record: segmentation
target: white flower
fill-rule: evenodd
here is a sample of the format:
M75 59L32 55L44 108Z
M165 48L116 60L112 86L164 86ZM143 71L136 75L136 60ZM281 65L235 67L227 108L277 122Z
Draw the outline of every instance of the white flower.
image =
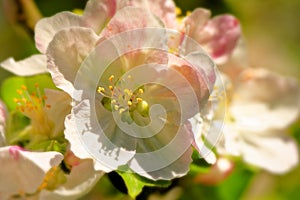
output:
M298 164L298 150L296 142L289 136L285 133L288 126L296 120L299 114L300 102L300 93L299 86L295 80L281 76L263 69L249 69L242 73L239 80L235 84L232 98L229 104L229 112L225 124L224 131L225 149L219 148L220 152L236 156L241 156L244 161L248 163L262 168L274 173L284 173L290 170Z
M74 100L72 112L65 121L65 134L71 145L71 149L80 159L91 158L95 159L95 169L102 170L107 172L118 169L126 164L133 171L153 180L162 179L170 179L187 174L191 160L191 141L193 137L188 126L187 119L193 117L199 109L205 105L209 95L209 90L215 79L214 74L214 64L199 46L195 47L195 42L185 48L183 40L176 48L186 52L183 58L177 58L177 55L168 56L167 40L171 40L172 36L167 35L162 22L150 12L140 7L128 6L118 10L111 18L106 15L105 23L100 19L103 28L96 31L93 25L98 23L94 19L86 27L86 18L92 10L94 14L99 7L112 7L105 1L98 1L98 5L91 9L91 5L97 1L89 1L82 17L64 13L60 13L52 17L41 20L36 27L36 41L40 51L48 55L48 68L57 87L68 93ZM147 131L141 129L139 137L152 131L161 130L155 137L140 139L126 133L115 122L114 113L119 113L120 122L131 125L134 120L140 127L148 124L151 116L151 105L160 104L165 107L168 118L163 117L164 112L154 116L153 130ZM132 80L147 80L153 77L152 81L166 84L177 90L184 100L182 105L175 100L177 96L164 87L144 84L136 90L125 85L130 83L130 75L126 73L140 65L153 63L166 64L167 68L157 65L149 71L139 72L137 76L132 75ZM174 137L175 142L171 149L163 153L158 151L171 142ZM115 58L114 56L120 57L112 63L107 63L110 58ZM152 46L162 51L144 49ZM184 110L184 117L179 117L180 109ZM156 152L150 155L145 160L145 155L149 152ZM109 66L101 78L99 73L105 70ZM189 89L194 89L193 96L189 93ZM97 48L100 43L108 46ZM118 35L112 43L108 41ZM124 33L122 39L119 33ZM166 125L161 127L165 121ZM123 56L122 51L126 52ZM126 110L128 106L132 107ZM85 147L87 143L89 148ZM115 42L119 42L116 46Z
M17 146L8 146L4 147L0 147L0 162L6 165L1 164L2 170L0 173L0 197L7 198L14 196L18 196L28 199L75 199L82 196L92 189L92 188L102 176L103 172L94 170L92 160L78 160L78 163L70 165L70 174L64 174L60 168L61 160L66 159L60 152L38 152L28 151ZM71 105L70 107L71 99L68 94L58 90L45 89L45 97L41 95L37 84L35 94L31 94L24 85L18 92L21 98L14 100L18 104L17 109L31 120L30 124L23 130L27 132L31 140L29 144L38 145L41 141L49 139L58 139L63 138L64 120L66 115L70 113ZM0 64L3 68L19 76L30 76L42 73L47 73L46 62L46 55L35 55L21 61L16 62L11 58ZM5 122L7 114L3 104L0 101L0 146L8 143L5 139ZM65 182L59 180L66 178Z

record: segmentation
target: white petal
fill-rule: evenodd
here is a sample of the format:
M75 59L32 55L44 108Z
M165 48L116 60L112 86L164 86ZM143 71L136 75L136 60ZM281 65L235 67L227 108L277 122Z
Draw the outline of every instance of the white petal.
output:
M73 108L70 120L66 122L66 129L65 134L71 145L71 149L78 158L93 158L96 162L95 169L108 172L116 169L120 166L125 164L135 155L135 142L134 138L122 132L115 124L114 120L109 111L102 107L102 104L97 101L93 103L87 100L83 100L82 102L75 106ZM95 111L94 109L100 109L99 111ZM68 129L72 130L74 131L69 131Z
M291 138L283 134L277 132L270 131L274 134L268 133L264 134L269 136L264 137L260 136L255 136L254 133L249 132L245 132L247 135L248 140L244 140L244 144L240 147L241 149L241 155L246 162L262 168L269 171L273 173L280 174L285 173L289 171L297 165L299 160L298 155L298 148L296 142ZM253 137L250 137L252 133Z
M2 197L9 196L22 192L27 193L34 193L43 181L44 177L48 170L55 166L59 165L64 156L57 152L30 152L21 150L19 147L13 146L8 146L0 148L0 158L1 162L0 179L0 193Z
M65 118L71 111L71 97L66 93L58 90L54 90L46 89L45 91L45 95L47 98L45 102L45 104L51 106L45 110L49 119L53 122L54 122L54 129L52 135L52 136L56 136L61 133L63 133L64 127L64 122Z
M48 58L48 68L52 76L53 80L57 87L62 89L69 94L72 95L74 89L72 84L74 83L77 73L82 62L89 54L94 47L99 37L90 29L84 28L70 28L61 31L55 35L52 41L49 45L47 52Z
M50 17L41 19L36 25L35 28L35 40L37 49L42 53L46 53L47 47L54 37L54 35L58 32L63 29L72 27L77 26L81 26L82 24L82 19L77 15L70 12L62 12Z
M267 129L280 129L285 128L295 121L299 115L300 109L300 88L298 83L293 79L281 76L263 69L252 69L244 72L239 83L237 83L237 89L230 107L230 110L238 125L242 126L242 127L256 131L263 131Z
M88 193L94 186L103 175L105 173L101 172L96 172L94 169L92 160L83 160L79 165L75 166L73 166L71 172L67 177L67 182L57 188L53 191L51 191L43 190L40 195L40 199L43 200L62 200L60 199L68 200L72 200L77 199Z
M6 60L1 63L0 64L2 67L3 68L12 73L19 76L30 76L43 73L47 73L48 71L46 67L47 64L45 55L34 55L20 61L16 61L12 58L10 58Z
M171 180L175 178L179 178L184 176L188 173L190 164L191 164L192 160L191 156L192 154L192 148L188 148L185 152L182 152L182 155L175 161L170 163L170 165L166 166L165 167L155 171L147 171L143 170L143 166L144 164L134 159L132 161L130 164L130 168L134 171L138 173L140 175L152 180ZM148 162L156 162L165 161L159 159L163 158L162 157L158 159L158 156L156 159L152 159L150 156Z
M241 154L241 149L244 143L243 138L241 135L242 133L236 128L235 124L230 123L226 123L223 130L224 136L222 141L221 142L223 143L218 144L217 148L220 154L229 154L235 156L240 156Z
M220 134L219 127L215 125L216 126L209 127L211 126L211 122L201 117L200 112L193 117L193 118L189 119L189 122L191 127L191 131L194 138L194 145L200 154L208 163L213 164L216 162L216 157L213 151L212 150L213 147L216 143L218 139ZM210 147L206 144L210 142Z
M184 176L188 172L190 163L192 162L191 155L192 154L191 141L192 139L186 127L181 127L181 128L171 125L166 124L163 130L155 136L151 138L143 139L139 140L137 148L137 153L129 164L129 167L135 172L139 174L152 180L157 180L161 179L166 180L170 180L175 178Z

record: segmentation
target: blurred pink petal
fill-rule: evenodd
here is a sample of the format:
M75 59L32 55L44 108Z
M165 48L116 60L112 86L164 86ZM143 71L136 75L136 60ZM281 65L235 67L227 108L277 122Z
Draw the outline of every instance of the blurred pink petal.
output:
M209 10L201 9L196 9L186 18L184 22L185 28L186 33L191 37L201 44L208 52L217 64L222 64L226 62L229 58L231 54L236 46L239 38L241 34L241 30L239 22L234 16L228 14L216 16L209 20L210 14Z

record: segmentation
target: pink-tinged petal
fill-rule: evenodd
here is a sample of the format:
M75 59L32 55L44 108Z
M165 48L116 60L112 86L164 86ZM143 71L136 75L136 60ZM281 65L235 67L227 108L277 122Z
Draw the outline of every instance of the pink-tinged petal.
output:
M226 158L221 158L223 157L219 158L218 159L214 165L210 168L208 173L201 174L197 175L195 179L194 180L195 182L207 185L216 185L220 183L226 179L231 173L234 169L234 162Z
M86 158L91 158L95 160L95 169L107 172L114 170L128 162L135 154L135 142L134 138L124 133L115 125L114 120L110 112L103 107L99 98L92 106L90 101L84 100L73 108L72 113L66 121L65 124L66 127L65 134L71 145L71 151L78 157L83 159Z
M129 0L129 5L140 7L146 9L155 15L162 20L167 28L176 28L177 25L176 20L176 8L175 4L173 0L150 0L152 1L146 0L131 0L130 2Z
M86 5L82 19L84 23L84 26L89 27L91 27L96 33L100 33L100 32L105 26L109 20L113 17L117 10L117 1L115 0L89 0Z
M6 124L7 112L6 108L3 102L1 100L0 102L0 147L5 145L6 144L5 129Z
M202 37L200 33L202 29L208 21L211 15L211 13L209 10L201 8L197 8L188 16L184 19L183 24L182 31L185 32L191 37L197 41L199 41L201 37Z
M16 75L21 76L30 76L43 73L48 73L48 71L46 67L47 63L46 61L47 59L45 55L34 55L20 61L16 61L12 58L10 58L0 63L1 67L10 72Z
M145 11L145 9L137 7L133 7L129 6L118 11L107 25L105 29L102 31L101 36L105 37L109 37L114 35L118 33L132 30L142 28L157 27L161 27L163 26L162 22L149 12Z
M58 88L62 89L69 94L72 95L73 91L73 84L75 80L78 71L83 61L93 49L99 37L90 29L84 28L78 28L73 27L68 29L63 30L56 34L51 42L47 51L48 59L48 68L52 76L54 82Z
M66 93L58 90L54 90L46 89L45 91L45 95L47 98L45 101L46 109L46 113L48 117L54 124L54 128L52 134L53 137L57 136L58 134L62 134L64 129L64 122L65 118L71 111L71 97Z
M67 174L67 179L66 183L65 183L54 190L53 191L43 190L42 190L40 195L40 199L45 200L62 200L60 199L68 200L72 200L77 199L83 196L89 192L95 185L98 181L104 174L104 172L95 171L93 165L93 161L89 159L85 160L83 160L80 164L73 167L72 168L71 172L68 176Z
M217 64L221 64L226 62L230 56L236 46L241 34L241 30L239 22L234 16L228 15L221 15L213 18L205 25L200 33L199 32L200 37L198 41L201 44L205 46L209 53Z
M196 9L192 14L185 19L184 24L185 28L185 32L191 37L204 46L204 47L212 57L217 64L222 64L226 62L230 56L232 52L236 46L239 38L241 34L241 30L239 22L234 16L228 15L223 15L217 16L209 20L210 12L204 9Z
M298 82L291 78L281 76L275 73L262 69L251 69L245 71L241 76L239 82L237 82L237 88L230 107L230 111L240 127L244 127L242 128L257 131L263 131L267 129L282 129L287 127L298 118L300 110L300 91Z
M53 16L41 19L36 25L35 28L35 41L37 49L42 53L46 53L49 44L52 40L55 34L64 29L72 27L81 26L83 25L82 18L78 15L74 14L70 12L65 11L57 14Z
M1 197L5 199L10 196L22 193L34 193L38 188L43 181L46 174L52 167L59 165L64 156L57 152L34 152L24 151L18 147L12 146L8 146L0 148L1 171L0 172L0 191Z

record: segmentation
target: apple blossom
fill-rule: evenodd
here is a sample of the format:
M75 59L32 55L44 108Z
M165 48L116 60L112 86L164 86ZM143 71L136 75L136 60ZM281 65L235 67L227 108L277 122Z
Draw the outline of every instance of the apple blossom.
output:
M214 64L202 49L194 43L187 46L183 40L175 47L182 50L184 58L169 54L168 41L181 33L167 33L165 29L154 29L154 27L163 28L163 23L149 12L137 6L126 6L115 13L100 33L96 34L95 30L79 24L65 27L59 23L63 13L54 16L40 21L36 29L37 33L36 40L39 45L45 47L48 58L48 68L56 85L74 98L74 104L71 115L65 121L65 134L71 145L71 149L80 159L93 158L99 162L95 162L95 168L107 172L118 169L124 165L128 165L131 170L150 179L170 179L184 175L188 170L191 152L190 144L193 139L187 119L193 117L197 110L205 105L214 81ZM129 135L120 128L118 123L129 124L135 123L143 127L151 121L151 106L160 103L167 109L165 113L156 113L158 118L154 121L150 132L140 127L139 138L144 134L145 139L137 139L135 135ZM176 90L183 100L176 103L176 96L169 90L159 86L147 85L143 81L140 88L134 88L133 85L142 80L144 72L149 76L147 80L167 85ZM170 150L160 154L156 153L146 162L142 155L162 148L172 141L172 138L176 138L175 146L181 146L181 150ZM100 146L91 153L81 141L85 139L89 146ZM159 136L148 139L148 133L152 134L161 129ZM140 70L143 64L149 64L150 69ZM131 70L136 70L137 76L128 74ZM49 30L56 30L48 34L39 37L40 33L49 33ZM184 115L179 119L180 109L184 110ZM109 58L118 58L112 63L108 63ZM162 129L162 124L166 119L167 125ZM104 131L98 130L98 124L103 127ZM150 47L158 48L157 50L143 49ZM162 166L152 167L155 163ZM92 3L97 1L90 1L87 6ZM87 7L84 13L89 13ZM131 75L134 81L130 83ZM104 72L107 65L109 70ZM157 67L151 63L158 63ZM84 19L85 14L79 18ZM166 113L167 118L163 119ZM96 101L92 98L96 96ZM192 89L193 93L189 94Z
M223 153L235 156L241 156L244 161L248 163L262 168L274 173L284 173L290 170L298 164L298 150L296 142L289 136L285 133L288 126L296 120L299 115L300 101L300 94L299 87L296 81L290 78L283 77L275 73L262 69L246 69L240 76L237 82L235 82L231 100L229 101L228 108L229 112L224 127L224 143L218 147L221 154Z

